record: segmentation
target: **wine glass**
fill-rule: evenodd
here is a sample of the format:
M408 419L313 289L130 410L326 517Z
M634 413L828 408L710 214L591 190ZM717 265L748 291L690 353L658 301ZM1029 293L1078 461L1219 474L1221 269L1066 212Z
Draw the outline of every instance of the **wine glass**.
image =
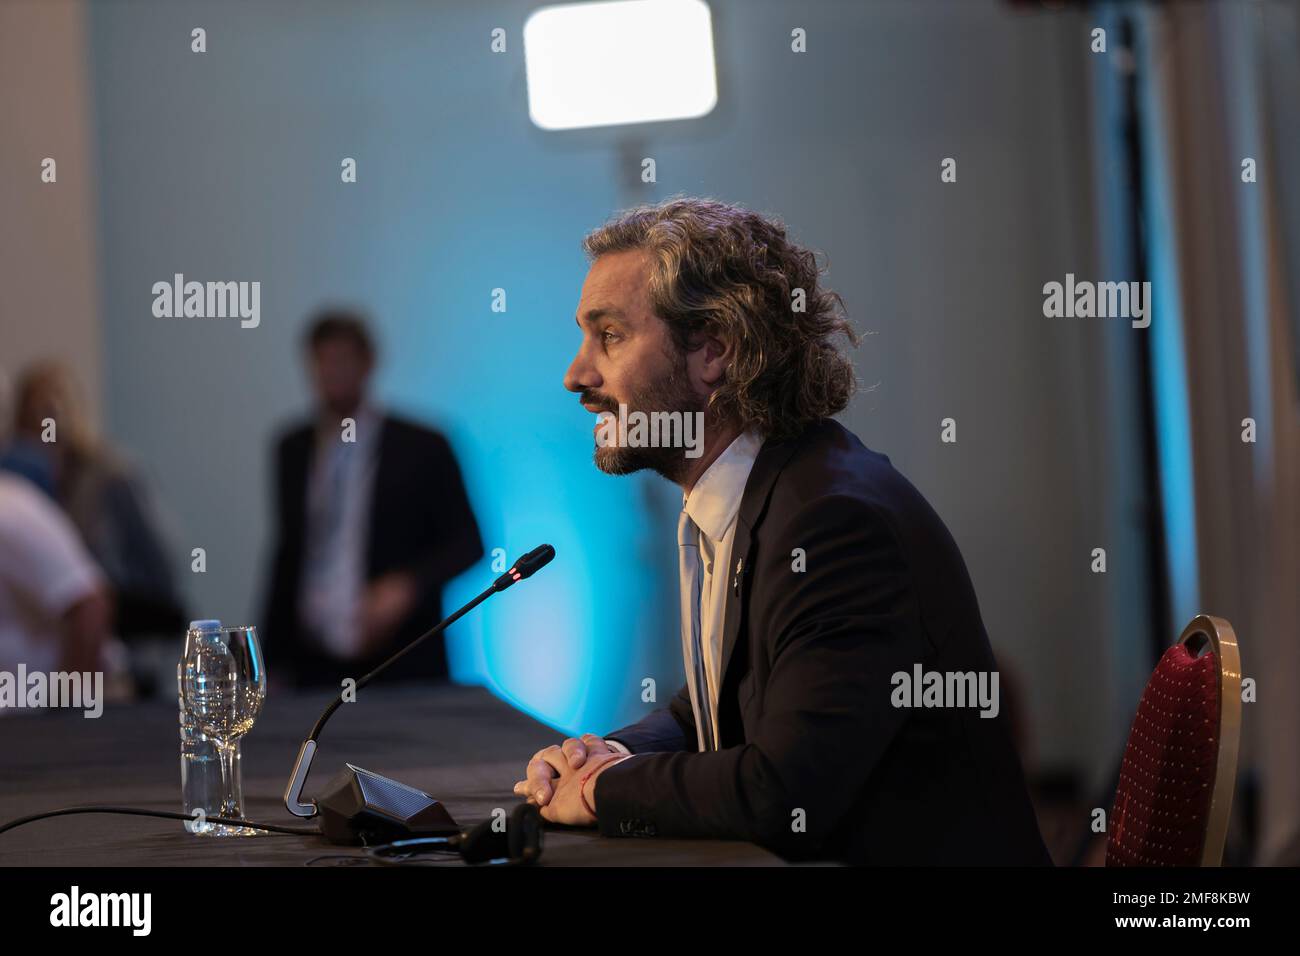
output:
M261 650L255 627L248 626L193 632L187 646L183 683L185 706L193 716L198 729L215 744L220 762L222 778L222 800L216 815L230 819L242 819L237 748L240 738L250 730L260 713L266 695L266 679ZM245 827L214 825L216 835L258 835L260 831Z

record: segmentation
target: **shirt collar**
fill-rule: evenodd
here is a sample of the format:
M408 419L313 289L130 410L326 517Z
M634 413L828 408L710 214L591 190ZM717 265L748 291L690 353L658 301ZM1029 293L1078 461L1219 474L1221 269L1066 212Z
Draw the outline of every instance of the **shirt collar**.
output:
M683 508L691 519L711 541L720 541L736 518L748 478L763 442L761 435L751 429L738 436L706 470L689 493L683 495Z

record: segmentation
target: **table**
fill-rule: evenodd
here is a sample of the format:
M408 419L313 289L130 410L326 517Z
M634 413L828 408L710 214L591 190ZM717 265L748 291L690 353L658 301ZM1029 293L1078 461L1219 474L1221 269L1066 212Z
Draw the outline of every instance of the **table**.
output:
M393 778L437 796L463 828L489 818L496 807L509 808L519 801L510 791L531 754L563 736L480 688L443 684L371 686L360 691L356 703L342 705L323 731L306 793L314 796L347 761ZM0 718L0 821L70 805L107 804L180 811L177 712L175 702L149 701L106 707L100 719L85 719L80 711L11 712ZM88 814L39 821L0 835L0 866L320 866L323 857L365 856L360 848L333 846L317 836L278 835L219 839L192 836L180 820ZM282 807L283 790L302 741L331 697L328 692L296 693L272 691L256 726L243 743L242 771L245 817L260 822L303 825ZM752 844L727 841L605 838L591 830L547 828L541 865L578 866L781 866L780 858Z

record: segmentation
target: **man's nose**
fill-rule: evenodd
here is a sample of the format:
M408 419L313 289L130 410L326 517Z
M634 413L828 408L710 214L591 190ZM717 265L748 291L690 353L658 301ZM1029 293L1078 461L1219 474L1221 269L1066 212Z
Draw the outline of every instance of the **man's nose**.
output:
M580 349L566 372L563 383L567 391L578 393L590 388L600 388L602 380L585 358L585 349Z

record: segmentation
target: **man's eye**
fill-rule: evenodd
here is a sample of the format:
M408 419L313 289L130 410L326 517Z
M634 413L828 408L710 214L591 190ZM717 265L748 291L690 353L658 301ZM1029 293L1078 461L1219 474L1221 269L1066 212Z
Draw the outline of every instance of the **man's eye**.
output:
M617 341L620 337L617 333L607 329L602 334L602 338L605 344L608 344L613 341Z

